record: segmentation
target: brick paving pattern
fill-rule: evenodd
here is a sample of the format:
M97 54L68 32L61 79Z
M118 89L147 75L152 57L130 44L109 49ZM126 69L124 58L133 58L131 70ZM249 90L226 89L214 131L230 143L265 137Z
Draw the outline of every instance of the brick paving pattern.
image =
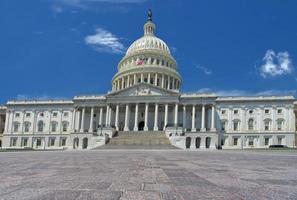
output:
M176 150L101 150L87 151L41 152L10 152L0 153L0 199L22 199L26 200L45 199L51 200L56 199L77 199L81 200L102 199L140 200L145 199L150 200L161 199L170 200L179 199L183 200L214 199L297 199L297 151L201 151L197 152Z

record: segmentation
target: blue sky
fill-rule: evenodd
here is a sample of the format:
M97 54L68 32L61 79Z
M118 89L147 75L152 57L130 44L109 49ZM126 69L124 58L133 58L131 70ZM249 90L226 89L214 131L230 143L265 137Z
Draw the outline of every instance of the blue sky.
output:
M0 0L0 69L1 73L0 84L0 104L12 99L35 98L39 99L52 98L71 98L76 95L85 94L105 94L111 87L111 78L116 72L117 64L130 44L135 40L143 35L143 25L146 20L146 13L149 7L153 9L153 19L157 27L157 36L161 38L167 43L179 65L178 69L183 78L182 91L217 92L218 95L268 95L291 94L296 95L297 77L295 66L297 62L297 25L297 1L291 0L175 0L30 0L23 1L14 0Z

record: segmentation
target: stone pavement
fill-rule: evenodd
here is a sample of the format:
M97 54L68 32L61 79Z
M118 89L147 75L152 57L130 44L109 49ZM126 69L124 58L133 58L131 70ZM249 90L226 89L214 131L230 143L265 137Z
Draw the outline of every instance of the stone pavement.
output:
M170 150L100 150L92 151L86 150L84 151L35 152L14 152L0 153L0 199L22 199L26 200L45 199L51 200L56 199L106 199L137 200L146 199L150 200L161 199L169 200L174 199L190 200L205 199L297 199L297 151L192 151Z

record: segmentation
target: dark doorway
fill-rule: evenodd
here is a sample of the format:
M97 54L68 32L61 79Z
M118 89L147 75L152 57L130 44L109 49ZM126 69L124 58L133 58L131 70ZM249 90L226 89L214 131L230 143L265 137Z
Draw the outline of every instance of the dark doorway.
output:
M82 148L85 149L88 147L88 138L84 138L83 140L83 144Z
M186 140L186 147L187 149L190 148L191 144L191 137L187 137Z
M196 148L200 148L201 139L202 138L198 137L196 139Z
M138 130L141 131L145 130L144 129L144 121L140 121L142 122L139 122L138 126Z
M211 139L210 137L206 137L205 141L206 140L205 142L206 144L206 148L209 148L210 147Z
M74 138L73 143L73 149L77 149L79 145L79 138Z

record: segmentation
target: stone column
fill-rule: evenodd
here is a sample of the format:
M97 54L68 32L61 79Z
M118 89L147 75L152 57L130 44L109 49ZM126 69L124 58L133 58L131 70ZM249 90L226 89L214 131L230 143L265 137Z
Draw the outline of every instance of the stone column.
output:
M158 131L158 105L156 102L155 106L155 110L154 125L154 131Z
M74 108L72 114L72 122L71 126L72 124L71 128L72 132L75 132L76 118L76 108Z
M172 89L175 89L175 79L173 77L172 84L173 82L172 86Z
M108 127L108 121L109 117L108 119L109 111L109 105L107 105L106 110L106 115L105 126Z
M275 131L276 129L276 108L274 105L272 108L272 118L271 131Z
M186 105L183 105L183 128L186 129Z
M164 121L164 129L165 131L168 121L168 104L165 104L165 108Z
M195 108L196 110L196 105L193 105L192 108L192 127L191 131L194 132L196 132L195 117L196 112Z
M215 105L212 105L211 116L211 131L216 131L215 122Z
M158 76L157 72L155 75L155 78L154 85L157 86Z
M51 118L52 120L52 110L49 110L49 121L48 132L51 133L51 128L52 124L51 120L52 122Z
M84 119L85 111L85 107L83 107L82 110L82 114L81 125L80 132L84 132Z
M141 83L145 82L144 81L144 75L145 74L141 73Z
M147 102L145 105L145 118L144 131L148 131L148 110L149 106Z
M125 120L124 131L129 131L129 104L126 104L125 116Z
M89 130L88 132L93 132L94 130L93 129L93 125L94 111L94 107L91 107L90 121Z
M102 121L103 109L104 108L100 107L99 116L99 121L98 123L101 127L102 125Z
M118 125L119 115L119 104L116 105L116 109L115 122L115 126L117 131L119 131L119 125L118 127L119 123Z
M120 84L119 80L116 81L117 85L117 90L120 90Z
M168 82L167 88L169 91L170 87L170 76L166 77L168 78L167 82Z
M126 88L124 86L124 80L125 82L124 77L122 77L122 89Z
M109 107L108 118L108 122L109 128L111 125L111 119L112 113L112 109L113 108Z
M175 126L178 126L178 103L176 103L175 106L175 110L174 123Z
M10 110L8 110L6 111L5 124L5 128L4 132L7 133L8 131L9 122L10 114Z
M75 131L79 132L80 130L80 123L81 111L79 110L77 110L77 114L76 121L77 122L75 127Z
M164 81L165 78L163 73L162 76L161 87L164 88L164 84L165 80Z
M150 84L150 81L151 75L152 74L148 73L148 77L147 79L148 81L146 82Z
M127 80L127 87L131 86L130 85L130 75L128 75Z
M138 104L136 104L135 107L135 116L134 127L134 131L138 131Z
M11 124L9 125L11 125L10 129L10 133L13 133L14 132L13 127L14 127L14 123L15 111L12 111L11 114Z
M205 106L206 105L202 104L202 111L201 126L201 130L199 131L203 131L201 132L206 131L205 124Z
M25 114L25 110L22 110L22 123L21 132L24 133L24 126ZM0 123L1 123L1 122L0 121Z
M63 115L63 110L60 110L60 121L59 126L60 124L59 128L61 134L62 133L62 129Z
M136 82L136 74L134 74L133 83L135 86Z

